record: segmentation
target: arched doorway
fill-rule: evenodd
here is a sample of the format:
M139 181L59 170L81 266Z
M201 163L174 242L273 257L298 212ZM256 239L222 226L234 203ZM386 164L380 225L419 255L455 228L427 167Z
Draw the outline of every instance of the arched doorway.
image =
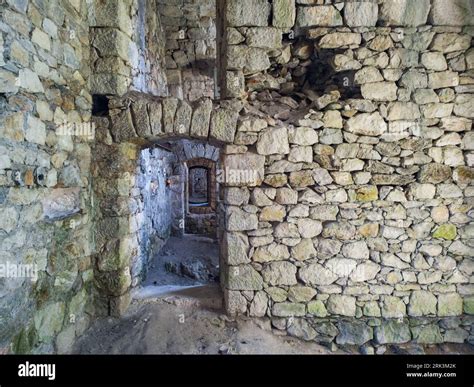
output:
M108 103L114 108L96 120L98 142L94 148L93 189L97 210L95 214L96 234L95 276L98 310L103 315L121 315L129 305L133 290L143 283L154 259L166 245L169 239L186 235L186 225L191 219L207 226L191 226L216 240L220 239L218 231L219 213L225 212L218 208L225 205L219 201L216 175L220 160L219 148L226 143L226 131L212 124L211 114L221 114L212 110L212 104L202 101L192 106L172 98L162 99L133 94ZM201 205L189 206L189 170L199 170L200 166L207 172L200 178L206 180L204 185L205 197ZM219 253L226 252L215 244L215 273L210 277L219 278ZM234 135L235 122L229 129ZM173 114L169 114L170 105L174 106ZM197 250L191 246L188 251Z

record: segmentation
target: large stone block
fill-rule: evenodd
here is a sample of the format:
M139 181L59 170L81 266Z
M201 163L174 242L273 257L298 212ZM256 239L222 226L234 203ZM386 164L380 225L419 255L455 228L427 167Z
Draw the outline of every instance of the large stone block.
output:
M299 271L298 276L304 283L314 285L329 285L335 282L339 277L334 273L330 270L317 263L302 267Z
M294 26L296 17L296 11L295 0L273 0L273 23L272 23L274 27L283 28L290 28Z
M226 222L228 231L243 231L254 230L258 228L258 219L256 215L248 213L244 211L237 207L231 206L233 207L228 207L227 211Z
M151 129L149 115L148 117L147 101L140 99L141 100L134 101L131 105L132 112L137 134L141 137L147 137L151 135Z
M257 47L250 47L243 45L232 45L227 47L227 63L228 69L235 70L243 70L244 75L249 75L261 72L267 70L272 65L265 50Z
M444 0L433 0L432 3L429 19L430 23L434 25L461 26L474 24L474 5L472 1L468 0L452 0L448 3Z
M436 310L437 300L435 296L431 293L427 291L413 291L408 306L408 315L418 317L429 315L436 315Z
M231 290L240 290L244 291L257 290L261 290L263 287L263 280L261 276L252 266L248 265L241 265L239 266L232 266L228 267L228 280L227 287Z
M248 257L249 249L249 245L248 238L244 233L226 232L224 236L222 244L222 249L225 262L229 265L234 266L249 263L251 259Z
M458 51L462 51L466 50L470 48L471 40L471 36L466 34L448 33L439 33L441 34L436 34L429 48L433 51L439 51L444 53L448 53Z
M456 293L448 293L444 294L440 294L438 297L438 316L442 317L453 316L458 316L462 314L463 310L463 301L460 295Z
M246 35L246 44L251 47L255 47L259 48L275 50L281 48L282 44L282 32L279 28L265 27L252 27L247 30Z
M426 24L427 19L430 8L430 0L419 0L415 1L411 0L386 0L381 4L380 13L380 19L385 22L386 25L393 26L401 26L414 27Z
M351 296L332 294L329 298L327 304L327 309L330 314L340 315L345 316L354 317L356 314L356 298Z
M338 324L339 333L336 339L336 343L340 345L362 345L373 338L373 329L364 322L352 321L340 321Z
M342 18L338 10L334 6L330 5L326 5L324 6L312 6L308 7L300 6L297 7L297 17L296 24L300 27L313 27L320 26L324 27L339 26L343 24Z
M133 45L129 36L128 36L117 28L98 28L92 30L92 44L101 54L101 56L118 56L127 63L132 64L131 61L134 55L132 55Z
M267 26L271 10L271 6L267 0L229 0L227 3L226 18L229 25L238 27L243 26Z
M377 111L373 113L362 113L350 118L345 125L345 129L350 132L355 134L371 136L378 136L384 134L387 130L387 124L382 117Z
M265 282L273 286L282 286L280 285L289 286L297 284L296 273L297 269L296 266L289 262L283 261L278 262L272 262L265 266L262 272L262 275Z
M344 11L344 19L346 24L350 27L372 27L376 25L378 17L378 5L376 1L352 1L345 3L343 13Z
M223 169L219 178L221 182L229 186L258 186L263 182L264 176L265 157L254 153L247 152L243 154L232 154L223 156Z
M60 188L52 190L43 200L43 215L46 220L52 221L66 218L78 213L80 210L80 188Z
M375 339L378 344L399 344L409 342L411 339L411 334L410 329L408 323L403 321L393 320L388 320L383 322L380 326L375 327Z
M262 155L283 154L288 154L290 150L289 148L288 135L288 130L284 127L279 128L271 128L264 131L260 134L259 139L257 143L257 152Z
M235 111L230 109L220 108L213 111L211 118L210 131L210 138L216 140L220 142L228 143L232 143L234 141L238 118L239 114Z

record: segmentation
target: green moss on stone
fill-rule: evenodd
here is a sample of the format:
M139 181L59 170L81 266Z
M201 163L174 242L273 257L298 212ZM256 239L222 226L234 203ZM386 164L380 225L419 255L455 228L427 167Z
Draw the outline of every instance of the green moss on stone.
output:
M464 309L464 313L471 315L474 315L474 297L465 297L463 301Z
M31 326L21 330L14 338L12 342L12 352L15 354L30 354L37 342L37 338L36 331L33 326Z
M309 303L308 302L307 309L309 314L319 317L325 317L327 316L327 312L326 308L324 304L321 300L317 300Z
M456 238L457 234L457 229L455 225L451 224L442 224L437 228L433 234L433 237L438 239L453 240Z

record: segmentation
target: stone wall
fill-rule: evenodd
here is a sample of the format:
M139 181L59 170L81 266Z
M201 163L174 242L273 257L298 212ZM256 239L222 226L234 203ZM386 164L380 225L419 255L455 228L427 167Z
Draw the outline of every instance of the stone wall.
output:
M472 130L474 69L472 41L473 29L471 2L464 0L425 0L417 1L227 0L224 11L226 56L218 59L225 71L225 99L217 102L183 89L183 100L167 96L165 50L160 26L164 4L154 1L22 1L8 0L0 5L0 259L2 264L36 264L38 278L0 278L0 346L15 352L66 352L96 314L119 315L124 312L145 265L143 232L151 222L140 211L147 205L138 197L150 180L138 181L141 152L164 139L187 138L209 143L221 148L221 166L217 178L224 185L217 210L223 286L227 312L270 317L275 330L308 340L360 345L372 339L378 345L412 340L422 343L473 341L474 289L472 285L474 234L472 218L474 139ZM175 1L168 11L184 23L192 49L178 43L180 59L197 50L204 25L193 26L188 8ZM102 95L100 113L90 126L93 94ZM203 37L206 45L214 40L211 27ZM211 90L198 81L193 90ZM181 173L175 169L169 183ZM182 73L189 68L176 64Z
M257 187L229 188L226 194L227 213L224 258L227 268L224 281L227 311L257 317L270 316L274 329L308 340L361 345L373 339L376 344L413 341L424 343L473 341L474 289L472 285L474 264L473 196L474 154L472 123L474 109L473 14L469 1L357 1L345 2L282 0L228 0L226 9L227 41L227 96L246 100L234 143L265 159L263 184Z
M166 72L171 96L191 101L204 97L214 98L215 92L216 50L216 0L159 0L159 11L166 39Z
M90 76L89 55L89 36L86 1L9 1L0 3L0 268L32 268L34 272L3 271L0 280L0 352L63 352L68 350L77 336L87 328L92 312L91 306L93 274L91 259L93 247L90 178L91 145L94 129L90 124L92 99L87 85Z
M173 173L173 166L176 161L175 155L169 151L158 148L141 150L138 169L135 174L136 178L135 188L131 191L137 193L137 222L136 226L138 250L136 256L131 257L131 266L132 286L136 286L145 278L152 260L165 244L171 234L172 228L173 203L171 199L172 192L167 181Z
M123 1L95 1L89 7L89 20L91 28L91 63L92 69L91 88L92 94L122 95L131 90L157 95L167 95L168 89L165 71L165 59L164 35L158 11L158 0L125 0Z

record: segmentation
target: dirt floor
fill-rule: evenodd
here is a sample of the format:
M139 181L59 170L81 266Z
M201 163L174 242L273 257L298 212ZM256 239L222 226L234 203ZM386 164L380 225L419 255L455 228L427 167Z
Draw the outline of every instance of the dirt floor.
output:
M314 343L308 343L288 337L277 336L271 332L269 321L255 321L243 319L233 320L221 314L221 298L218 288L210 286L179 291L174 295L168 295L161 298L154 296L134 301L126 315L120 319L105 318L97 321L76 344L74 352L84 354L262 354L266 353L277 354L317 354L330 353L329 349Z
M219 251L217 242L209 238L190 235L185 235L183 238L171 237L161 251L154 260L148 272L146 280L142 286L175 285L184 286L201 285L211 283L218 283L219 279Z
M125 316L120 319L108 318L98 320L75 345L74 353L81 354L357 354L361 350L357 347L330 348L314 343L306 342L286 336L279 336L272 332L269 320L232 319L222 314L222 298L218 286L203 286L173 291L169 294L160 294L160 287L143 289L135 295L136 298ZM413 344L394 346L386 346L384 354L448 354L467 353L474 354L474 347L469 345L449 344L434 346L422 346Z

